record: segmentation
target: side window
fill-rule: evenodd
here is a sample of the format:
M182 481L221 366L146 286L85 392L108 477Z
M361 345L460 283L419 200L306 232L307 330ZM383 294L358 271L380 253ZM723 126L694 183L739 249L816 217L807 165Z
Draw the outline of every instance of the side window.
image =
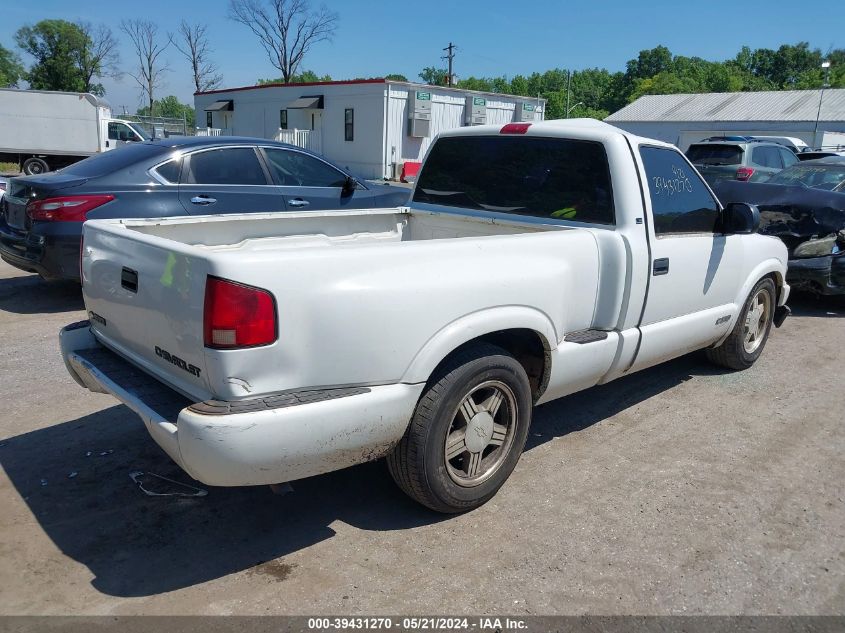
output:
M125 125L123 123L113 122L108 122L108 137L110 140L127 141L131 141L136 139L136 134Z
M719 218L719 207L699 175L690 167L679 152L666 148L640 147L640 153L645 169L652 209L655 235L665 235L691 233L714 233L717 229Z
M266 177L255 152L252 148L222 148L213 150L198 152L190 155L188 175L186 182L196 184L248 185L267 185Z
M799 161L795 154L791 151L785 148L779 148L778 151L780 154L784 167L788 167L799 162Z
M780 169L783 165L780 158L777 148L768 146L753 147L751 161L757 165L764 167L776 168Z
M284 110L280 110L280 129L288 129L288 113L287 109L282 109Z
M211 111L207 111L206 114L206 127L208 128L212 128L213 126L213 114Z
M301 152L270 148L264 148L272 172L281 186L328 187L342 187L346 181L346 175L322 161Z
M344 114L344 127L345 141L354 141L354 110L350 108L346 108Z
M179 183L179 176L181 169L181 159L175 159L161 165L155 170L158 175L170 183L175 184Z

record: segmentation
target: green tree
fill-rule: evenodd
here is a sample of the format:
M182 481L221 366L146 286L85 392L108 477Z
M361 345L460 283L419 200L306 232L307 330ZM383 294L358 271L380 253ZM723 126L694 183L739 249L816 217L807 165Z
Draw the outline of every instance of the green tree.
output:
M384 75L384 79L389 80L397 81L408 82L407 77L401 74L395 73Z
M18 56L13 52L0 45L0 87L16 87L19 80L25 76L25 70Z
M31 88L38 89L80 92L85 90L84 78L77 64L77 53L86 46L86 36L77 25L63 20L43 20L32 26L21 27L15 34L15 40L19 48L32 56L35 60L26 76Z
M446 78L448 74L448 70L434 67L425 67L419 74L420 79L425 83L431 85L446 85Z
M185 118L189 128L195 127L195 112L193 106L181 103L176 96L170 95L154 102L153 110L156 117L162 117ZM144 116L150 116L150 109L148 105L138 109L137 114Z
M301 73L291 76L289 81L287 82L281 77L269 79L260 79L257 81L257 85L289 83L306 83L325 82L332 81L332 77L327 74L323 76L318 76L313 70L306 70Z

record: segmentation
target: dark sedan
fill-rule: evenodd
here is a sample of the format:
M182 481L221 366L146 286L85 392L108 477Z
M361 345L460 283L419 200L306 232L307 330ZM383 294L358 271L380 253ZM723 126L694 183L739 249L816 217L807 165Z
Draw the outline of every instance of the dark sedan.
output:
M16 267L39 274L46 279L79 279L79 254L82 225L86 219L156 217L254 212L267 212L394 207L406 204L410 193L407 188L363 182L320 156L294 146L251 138L178 137L134 144L83 160L52 174L12 178L0 206L0 257Z
M780 238L789 250L787 280L794 288L824 295L845 294L845 157L830 157L800 163L780 172L769 180L761 183L739 183L735 181L721 181L714 184L714 190L723 203L745 202L757 205L761 215L760 232Z

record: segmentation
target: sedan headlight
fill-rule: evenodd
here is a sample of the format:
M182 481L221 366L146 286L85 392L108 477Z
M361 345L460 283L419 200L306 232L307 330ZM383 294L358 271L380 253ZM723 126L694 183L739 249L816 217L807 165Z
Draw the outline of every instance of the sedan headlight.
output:
M835 234L831 234L822 238L812 239L802 243L796 247L793 253L793 257L797 258L820 257L836 254L845 251L845 229L844 229Z

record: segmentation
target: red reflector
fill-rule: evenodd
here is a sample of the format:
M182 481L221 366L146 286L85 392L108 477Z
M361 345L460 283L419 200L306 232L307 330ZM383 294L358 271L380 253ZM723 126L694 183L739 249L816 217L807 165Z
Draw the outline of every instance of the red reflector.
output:
M273 343L277 338L277 324L275 302L273 296L265 290L209 276L206 283L204 310L204 343L206 347L218 349L229 349L261 346Z
M71 222L84 222L88 212L114 199L114 195L106 194L100 195L86 195L57 197L31 201L27 204L26 212L31 220L42 221Z
M751 178L755 171L753 168L747 167L741 167L737 169L736 179L740 181L747 181Z
M502 127L499 134L525 134L530 126L530 123L509 123Z

